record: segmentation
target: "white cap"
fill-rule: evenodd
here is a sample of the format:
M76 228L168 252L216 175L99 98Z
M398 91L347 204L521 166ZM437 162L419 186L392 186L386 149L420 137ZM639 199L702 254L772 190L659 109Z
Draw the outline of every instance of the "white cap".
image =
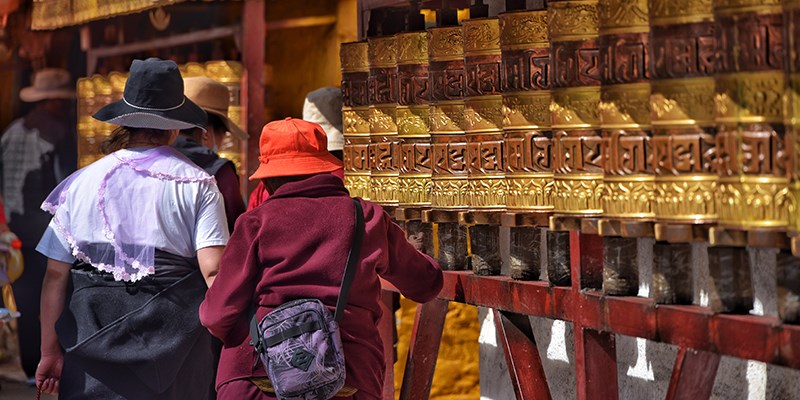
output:
M307 121L319 124L323 129L327 135L328 151L332 151L343 150L344 144L344 137L342 131L342 95L340 89L333 87L323 87L308 93L305 99L303 109L303 119Z

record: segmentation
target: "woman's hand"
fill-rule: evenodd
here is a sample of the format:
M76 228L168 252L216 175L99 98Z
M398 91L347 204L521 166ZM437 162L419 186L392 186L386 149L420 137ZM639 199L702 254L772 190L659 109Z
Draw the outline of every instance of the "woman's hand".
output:
M36 371L36 384L43 394L57 395L59 391L59 384L62 371L63 361L63 353L59 352L54 352L56 353L44 354L43 353Z

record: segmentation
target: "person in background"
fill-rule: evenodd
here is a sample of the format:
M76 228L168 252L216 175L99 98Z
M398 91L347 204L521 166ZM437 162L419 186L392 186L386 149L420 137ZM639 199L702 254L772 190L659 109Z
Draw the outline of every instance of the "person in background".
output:
M213 283L222 251L229 236L222 197L212 177L170 146L182 129L206 127L207 113L185 97L183 83L177 64L169 60L133 60L122 100L106 105L95 114L94 119L119 126L101 147L108 155L75 173L59 185L41 206L54 215L37 248L48 260L41 301L42 357L36 372L36 384L44 394L59 394L59 399L207 399L213 396L209 383L213 378L213 355L211 351L211 336L199 323L198 308L208 287Z
M344 140L342 118L342 94L340 89L333 87L322 87L307 94L303 107L303 120L319 124L327 135L328 142L327 147L328 151L338 159L343 161ZM247 210L252 210L267 199L269 195L263 183L260 182L249 198ZM344 180L344 168L330 172Z
M224 343L216 381L218 398L223 400L274 399L273 395L262 392L266 372L249 340L249 309L254 308L259 319L279 305L296 299L316 298L332 309L336 304L354 229L354 204L342 180L331 172L342 169L342 161L328 152L325 133L319 124L288 118L266 124L260 138L260 168L249 178L262 180L270 196L263 204L241 216L220 262L220 270L200 309L200 322ZM382 315L380 277L392 282L407 298L420 302L432 300L443 287L443 274L434 260L415 249L407 242L403 231L380 206L362 200L365 229L349 299L340 327L346 366L346 399L380 399L384 382L385 358L377 324Z
M75 95L74 86L70 75L66 70L49 68L38 71L33 77L32 86L21 89L19 97L22 101L34 104L32 110L25 116L12 122L0 140L0 161L2 168L0 191L3 196L6 217L9 229L17 234L22 243L22 252L25 263L23 275L15 283L16 299L22 315L18 321L22 365L27 375L33 378L40 356L39 322L41 287L47 264L46 258L35 251L35 246L50 221L50 215L39 207L56 185L76 169L77 159L77 150L73 107Z
M218 148L223 142L228 131L238 140L247 140L248 135L243 131L232 121L228 117L229 100L230 96L229 89L224 85L206 77L194 77L184 79L185 96L205 111L208 116L208 123L204 130L196 127L183 130L172 146L215 178L224 200L227 220L231 232L236 220L245 210L245 205L242 197L239 178L234 163L227 159L221 157L217 154Z

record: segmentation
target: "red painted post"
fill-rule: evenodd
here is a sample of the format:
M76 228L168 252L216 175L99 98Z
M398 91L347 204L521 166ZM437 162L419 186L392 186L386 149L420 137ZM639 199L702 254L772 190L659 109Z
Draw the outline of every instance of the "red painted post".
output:
M429 398L431 386L449 302L437 299L422 305L418 306L411 337L408 357L403 377L400 400L425 400Z
M611 400L618 398L617 369L615 339L614 333L602 332L584 327L581 317L582 313L581 300L570 304L573 308L569 314L576 316L573 321L574 331L577 396L577 400L588 400L592 399ZM597 235L582 234L576 231L570 231L570 254L572 277L572 290L574 298L582 299L581 288L601 289L602 285L602 271L603 261L602 238ZM600 321L606 320L605 315L600 315Z
M711 395L719 364L720 358L719 354L704 351L700 351L680 346L676 359L666 398L668 400L700 400L709 399Z
M396 360L396 351L395 347L396 331L396 322L394 308L394 301L399 294L384 290L381 295L382 299L381 304L382 316L379 322L379 333L383 342L386 369L385 373L383 395L383 400L394 400L394 364Z
M242 23L243 27L241 37L243 46L242 57L244 72L243 77L242 94L244 111L246 116L246 130L249 136L247 147L247 161L246 170L249 177L259 165L259 145L260 133L265 121L264 77L266 33L265 16L265 5L264 0L245 0L242 13ZM246 191L247 195L254 189L258 182L250 182Z
M494 324L502 346L517 400L549 400L551 397L546 377L530 323L529 317L525 315L499 311L494 309Z

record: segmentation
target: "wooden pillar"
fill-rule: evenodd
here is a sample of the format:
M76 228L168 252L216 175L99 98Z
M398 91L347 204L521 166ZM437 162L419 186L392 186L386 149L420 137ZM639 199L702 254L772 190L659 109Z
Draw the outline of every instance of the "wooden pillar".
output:
M246 130L250 136L248 141L247 164L247 175L252 174L257 168L259 164L259 143L260 133L265 121L264 111L265 107L264 91L265 87L264 80L265 52L266 29L265 24L265 0L245 0L243 10L242 20L243 26L241 37L243 46L243 63L244 71L243 78L245 83L242 87L242 98L246 101L243 105L246 116ZM254 189L258 182L249 182L247 190L248 194Z

